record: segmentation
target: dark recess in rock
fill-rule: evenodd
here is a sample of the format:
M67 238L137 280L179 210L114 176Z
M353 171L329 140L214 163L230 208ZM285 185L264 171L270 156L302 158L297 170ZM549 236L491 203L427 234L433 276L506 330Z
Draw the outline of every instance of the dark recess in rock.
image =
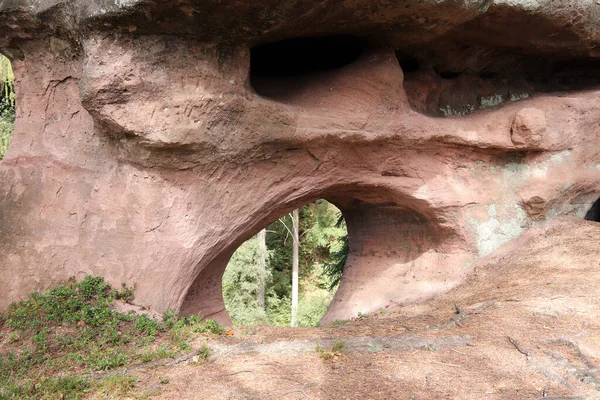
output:
M408 56L405 56L398 52L397 57L398 61L404 73L416 72L419 71L420 67L419 61L416 58Z
M278 97L277 93L286 92L286 86L290 85L295 87L296 82L294 78L308 79L312 76L341 68L353 63L362 55L366 47L366 41L358 37L347 35L334 35L336 36L297 38L289 39L277 42L258 45L251 49L251 84L258 94L268 97Z
M600 222L600 199L598 199L592 206L585 216L585 220L596 222Z
M531 97L538 93L546 93L591 90L600 87L600 61L592 58L568 58L533 56L510 51L486 48L454 43L446 43L396 52L396 56L405 74L404 84L410 103L415 110L433 116L460 116L499 106L505 103Z
M364 41L354 36L337 35L328 37L296 38L255 46L251 51L251 69L253 77L276 76L292 76L305 75L340 68L351 63L360 57L366 47Z
M449 80L453 80L458 78L461 74L461 72L457 71L442 71L440 72L436 71L436 72L442 79Z

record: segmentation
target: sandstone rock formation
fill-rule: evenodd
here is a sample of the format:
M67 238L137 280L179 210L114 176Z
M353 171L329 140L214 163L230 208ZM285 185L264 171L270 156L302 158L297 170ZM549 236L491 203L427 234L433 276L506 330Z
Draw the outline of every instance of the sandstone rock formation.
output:
M0 307L63 280L89 273L105 276L112 284L136 284L135 303L160 312L175 309L228 322L221 292L221 276L234 249L268 223L304 204L323 197L340 207L348 223L350 251L342 282L323 323L376 310L388 304L412 302L452 289L466 277L473 263L529 229L565 214L583 218L600 195L600 5L590 1L513 0L299 1L165 0L0 0L0 51L12 59L16 77L17 119L13 144L0 166Z

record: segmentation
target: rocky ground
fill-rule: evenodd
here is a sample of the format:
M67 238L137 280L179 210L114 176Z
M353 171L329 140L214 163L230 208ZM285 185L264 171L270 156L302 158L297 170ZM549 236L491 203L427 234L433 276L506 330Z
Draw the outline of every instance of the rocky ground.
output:
M448 293L425 303L381 310L377 315L365 316L324 328L281 328L265 327L236 329L234 335L211 340L207 343L213 352L208 362L199 365L192 354L162 364L130 371L140 379L136 387L136 396L154 395L166 399L535 399L600 399L600 383L598 367L600 363L600 293L597 288L600 273L597 246L600 241L600 225L572 218L563 218L544 228L532 231L478 263L470 277L464 284ZM199 348L204 343L204 339L194 344Z

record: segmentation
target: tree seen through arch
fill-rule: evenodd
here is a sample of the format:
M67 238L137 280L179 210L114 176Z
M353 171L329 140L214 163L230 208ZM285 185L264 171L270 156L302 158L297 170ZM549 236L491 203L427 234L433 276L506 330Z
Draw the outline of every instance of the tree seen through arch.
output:
M11 64L9 59L0 54L0 160L3 158L10 144L14 128L15 114L15 102L14 79L14 75Z
M231 258L223 277L223 294L226 308L234 323L238 325L252 325L261 324L286 326L293 325L292 312L293 221L293 212L268 225L264 230L240 246ZM299 231L299 250L298 254L299 274L298 306L295 323L299 326L315 326L326 311L340 282L343 265L348 249L346 224L339 209L325 200L317 200L298 209ZM266 254L266 263L261 261ZM260 245L264 239L265 246Z

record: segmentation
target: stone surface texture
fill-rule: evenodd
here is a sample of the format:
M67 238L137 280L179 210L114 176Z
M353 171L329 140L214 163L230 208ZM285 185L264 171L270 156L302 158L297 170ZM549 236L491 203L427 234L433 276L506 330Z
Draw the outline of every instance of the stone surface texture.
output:
M321 197L339 206L347 220L351 247L342 282L323 323L377 310L392 303L411 303L448 291L468 277L472 264L528 230L565 214L582 218L600 195L600 6L595 1L505 0L331 0L319 1L259 0L245 3L231 0L144 1L138 0L0 0L0 51L12 59L16 77L17 119L13 143L0 167L0 308L71 277L99 274L115 285L136 285L135 304L159 312L173 309L229 322L221 294L221 277L231 255L240 244L278 217ZM286 64L274 49L263 62L283 69L277 73L257 73L255 46L308 36L309 51L298 49L299 60L309 66L306 71L284 71ZM313 71L310 46L331 35L352 35L360 55L342 64ZM344 45L330 54L344 59Z

